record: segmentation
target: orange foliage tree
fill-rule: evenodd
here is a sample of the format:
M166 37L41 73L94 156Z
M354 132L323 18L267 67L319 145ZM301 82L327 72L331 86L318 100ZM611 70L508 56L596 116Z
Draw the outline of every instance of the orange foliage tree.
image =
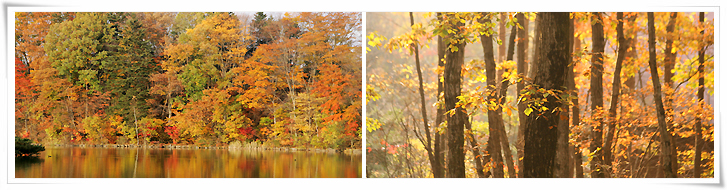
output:
M258 12L254 18L227 13L90 13L16 13L16 131L18 135L27 135L37 142L66 143L98 143L141 144L153 142L222 146L235 141L258 141L274 146L286 145L300 146L355 148L361 138L360 126L361 86L360 74L361 40L358 36L361 23L361 13L287 13L276 19ZM286 138L289 134L302 136L297 139ZM274 132L276 127L286 129L280 133Z

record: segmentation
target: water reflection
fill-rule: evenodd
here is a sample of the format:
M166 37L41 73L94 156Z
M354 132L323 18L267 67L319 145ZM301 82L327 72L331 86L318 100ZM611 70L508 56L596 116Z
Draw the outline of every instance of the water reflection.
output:
M25 169L27 169L36 164L42 163L44 160L38 157L16 157L15 160L16 168Z
M22 159L16 159L15 174L17 178L174 178L337 178L341 177L352 178L361 178L361 156L326 153L261 151L249 150L233 150L221 149L217 150L203 149L192 150L182 149L144 149L112 148L47 147L38 158Z

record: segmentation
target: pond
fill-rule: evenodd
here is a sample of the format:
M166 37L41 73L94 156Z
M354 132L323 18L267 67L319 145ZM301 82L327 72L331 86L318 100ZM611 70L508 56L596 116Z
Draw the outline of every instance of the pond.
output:
M99 148L59 147L49 146L36 158L15 158L15 178L361 178L362 159L360 154L325 153L303 152L291 152L260 150L232 149L172 149L130 148Z

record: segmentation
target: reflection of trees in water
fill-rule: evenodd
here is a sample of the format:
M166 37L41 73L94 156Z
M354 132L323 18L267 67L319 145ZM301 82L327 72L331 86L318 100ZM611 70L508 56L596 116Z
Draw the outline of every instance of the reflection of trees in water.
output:
M29 167L35 164L39 164L43 162L45 160L40 158L36 156L27 156L25 157L17 157L15 158L15 162L16 168L24 169Z
M213 178L236 177L262 178L301 177L361 177L361 157L334 153L292 152L236 150L238 151L222 150L159 149L128 149L106 148L76 148L54 147L49 149L49 153L53 153L53 157L38 161L45 164L31 164L21 165L19 161L16 168L16 177L20 178L27 177L60 177L64 178L87 177L113 178L117 177L126 178L136 177L145 178Z

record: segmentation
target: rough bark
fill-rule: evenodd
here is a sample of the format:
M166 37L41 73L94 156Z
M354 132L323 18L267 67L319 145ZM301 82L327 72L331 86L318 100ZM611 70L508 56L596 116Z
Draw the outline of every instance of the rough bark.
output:
M653 12L649 12L648 15L649 61L650 70L652 77L652 81L654 88L654 99L656 106L658 125L658 131L660 134L660 144L662 169L664 173L664 177L671 178L677 177L672 171L671 151L672 140L667 129L664 106L661 95L662 92L661 87L661 83L658 76L658 72L656 62L655 32L654 21L654 16Z
M609 120L608 129L603 150L604 156L604 164L607 168L606 172L606 176L609 177L612 172L612 155L612 150L611 146L617 129L616 128L618 118L616 116L618 107L618 103L620 95L621 79L621 70L623 61L625 58L628 47L626 40L624 36L623 21L623 12L617 12L617 18L618 22L617 27L618 52L614 73L614 77L612 86L612 90L610 106L609 111Z
M569 104L562 104L561 107L562 111L560 112L559 119L563 122L559 122L557 127L558 133L556 145L556 154L554 170L554 177L563 178L570 178L572 175L572 168L569 166L572 166L572 152L571 154L572 149L568 144L570 130L569 129ZM571 175L569 175L569 170L570 172Z
M488 152L490 156L492 165L493 167L491 172L494 178L504 178L504 173L503 165L502 150L500 144L500 133L498 127L495 126L499 124L498 123L497 119L494 113L490 117L492 111L488 111L488 120L489 126L490 135L488 139Z
M491 157L493 166L493 177L498 178L503 178L504 176L502 153L500 143L499 121L501 120L501 115L497 113L497 109L488 107L488 120L490 135L488 139L488 151ZM496 78L497 78L495 60L494 60L493 37L490 35L480 35L481 43L483 48L488 90L486 101L493 101L498 99L496 85L497 87ZM490 23L489 15L484 17L486 18L480 19L480 23Z
M569 113L569 104L561 104L562 111L560 113L559 119L564 122L559 122L558 127L557 148L556 153L555 172L554 170L555 177L564 178L568 178L572 176L572 152L573 148L570 147L569 138L570 130L568 121L570 120ZM567 38L566 38L568 46L567 51L568 59L567 57L566 84L567 86L573 73L572 59L574 27L570 23L568 30ZM569 19L568 22L571 23L573 19Z
M419 91L421 107L421 111L423 122L423 129L424 127L426 137L425 142L422 142L425 146L429 159L432 170L433 172L438 164L438 160L436 160L435 154L432 149L430 129L428 121L428 117L426 111L426 102L424 92L423 84L423 80L420 63L419 54L419 48L417 44L413 44L413 48L415 56L415 62L418 76L419 84ZM414 26L414 21L413 14L411 11L409 14L410 18L410 22L411 26Z
M598 110L603 109L603 90L602 86L603 64L603 56L605 45L604 32L601 13L597 12L592 12L591 17L593 53L592 58L590 91L592 104L591 105L592 116L596 118L596 123L591 134L592 138L590 149L591 153L595 153L591 163L591 178L603 178L604 176L602 165L603 163L601 147L602 149L603 128L602 117L597 116Z
M702 170L701 166L702 136L702 129L701 117L697 117L695 127L695 140L694 171L694 175L693 177L697 178L701 177ZM704 56L705 54L704 49L700 49L698 57L699 64L698 68L699 76L698 82L699 86L697 93L698 102L701 109L703 105L704 91ZM699 12L699 18L700 26L704 21L704 12ZM704 33L703 28L699 33ZM700 42L701 45L704 42Z
M570 23L569 13L548 13L539 13L537 20L540 22L537 27L536 39L537 43L535 51L535 59L534 64L538 66L539 70L536 74L534 80L534 84L547 90L553 89L562 90L565 85L566 79L566 73L568 66L568 40L562 40L568 38L568 32ZM554 177L553 169L555 160L556 148L556 142L558 134L557 127L560 120L559 115L560 111L551 111L563 105L553 96L548 96L547 101L543 106L548 107L550 109L542 112L536 109L528 116L528 126L526 129L526 139L528 140L525 145L524 158L524 177L536 177L540 178L549 177ZM542 93L533 95L543 97Z
M517 47L517 71L519 77L525 77L527 72L527 53L529 37L528 36L528 25L529 21L525 17L523 13L518 13L516 17L522 29L518 30L517 33L518 40ZM522 160L523 156L524 140L524 132L526 116L524 112L526 105L519 101L518 106L518 110L519 124L517 136L517 144L516 144L518 160L518 177L522 177L523 166ZM523 89L525 85L524 80L519 80L516 86L518 95L522 89Z
M466 44L460 40L451 35L446 39L448 46L445 54L444 85L445 110L454 110L454 114L447 118L449 138L448 147L449 150L447 163L448 177L453 178L465 178L464 153L464 131L465 111L460 107L455 107L456 103L459 101L457 97L461 95L461 71L464 60L464 49ZM465 25L460 22L445 23L451 24L454 30ZM454 51L449 46L456 47L458 51Z

